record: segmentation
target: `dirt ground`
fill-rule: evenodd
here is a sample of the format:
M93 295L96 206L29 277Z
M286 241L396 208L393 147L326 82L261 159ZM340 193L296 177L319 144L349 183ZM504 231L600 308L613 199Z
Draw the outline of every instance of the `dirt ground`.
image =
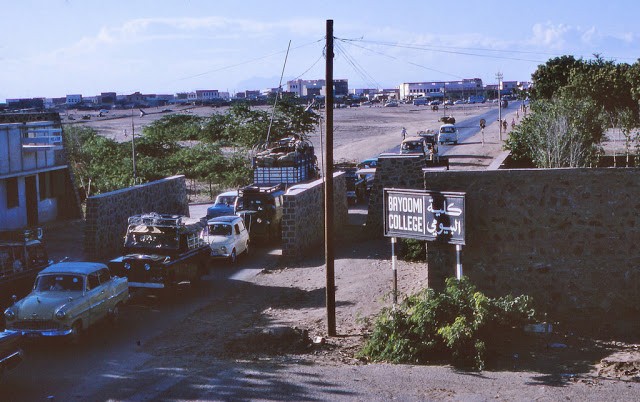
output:
M284 262L264 267L261 273L249 281L234 281L231 286L237 287L236 298L212 304L191 315L183 325L146 343L143 350L155 357L149 364L160 367L171 362L184 366L205 368L209 363L209 358L256 361L295 356L296 360L336 366L365 364L354 356L361 346L375 316L383 307L391 305L392 276L390 243L388 239L368 239L359 225L366 211L351 210L350 225L338 236L335 265L337 337L327 337L325 298L326 275L322 250L302 262ZM564 327L546 335L534 334L504 347L490 363L489 370L524 371L536 372L566 381L596 382L606 378L623 381L640 381L640 359L637 345L589 339ZM400 143L402 126L410 135L422 130L437 128L442 111L436 113L424 107L402 105L397 108L364 107L334 110L334 159L358 161L391 149ZM488 122L483 146L479 134L457 146L455 151L473 158L474 163L452 164L451 169L485 169L502 151L496 122ZM401 298L425 287L427 273L423 264L398 261L398 285ZM107 135L116 137L130 129L132 120L136 131L163 114L158 111L142 117L136 115L118 119L84 122ZM491 105L475 106L451 108L450 113L459 121L485 111ZM319 128L310 138L317 150L323 148L323 129ZM515 105L504 112L508 122L514 119L518 122L522 116ZM311 346L301 341L295 329L302 331L317 343ZM211 108L200 108L189 113L206 114L212 112Z

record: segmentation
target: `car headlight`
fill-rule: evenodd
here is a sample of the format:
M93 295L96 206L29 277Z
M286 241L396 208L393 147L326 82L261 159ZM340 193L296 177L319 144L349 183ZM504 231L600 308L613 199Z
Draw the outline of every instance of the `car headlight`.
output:
M227 251L227 247L225 246L221 246L220 249L222 252L222 253L226 253Z
M60 309L55 312L55 317L60 320L62 320L66 318L66 312L64 309Z
M124 267L126 270L130 270L131 268L131 264L127 262L125 264L124 262Z
M8 308L10 309L6 309L4 313L5 318L9 321L14 320L16 315L15 313L12 309Z
M256 221L258 224L262 223L262 219L261 218L257 218Z
M149 263L145 263L144 265L144 269L147 271L148 271L152 268L151 267Z

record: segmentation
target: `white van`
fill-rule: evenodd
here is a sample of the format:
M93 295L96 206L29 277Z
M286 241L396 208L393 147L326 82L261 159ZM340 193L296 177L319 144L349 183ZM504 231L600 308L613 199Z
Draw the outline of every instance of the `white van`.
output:
M440 126L438 137L438 141L440 144L449 143L453 143L454 145L458 143L458 130L454 124L444 124Z

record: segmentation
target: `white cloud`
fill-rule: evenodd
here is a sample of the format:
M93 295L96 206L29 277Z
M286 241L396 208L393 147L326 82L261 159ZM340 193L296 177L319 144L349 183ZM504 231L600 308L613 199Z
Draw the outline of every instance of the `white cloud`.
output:
M534 24L532 28L533 35L528 42L531 45L543 47L556 50L562 49L566 45L565 36L571 29L569 26L562 24L555 25L548 22L544 24Z

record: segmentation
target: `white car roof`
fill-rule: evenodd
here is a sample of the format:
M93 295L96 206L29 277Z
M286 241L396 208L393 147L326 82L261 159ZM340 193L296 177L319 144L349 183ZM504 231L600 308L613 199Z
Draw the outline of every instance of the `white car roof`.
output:
M94 262L61 262L59 263L55 263L40 271L40 275L43 274L61 273L82 274L88 274L99 270L103 268L108 268L105 264Z

